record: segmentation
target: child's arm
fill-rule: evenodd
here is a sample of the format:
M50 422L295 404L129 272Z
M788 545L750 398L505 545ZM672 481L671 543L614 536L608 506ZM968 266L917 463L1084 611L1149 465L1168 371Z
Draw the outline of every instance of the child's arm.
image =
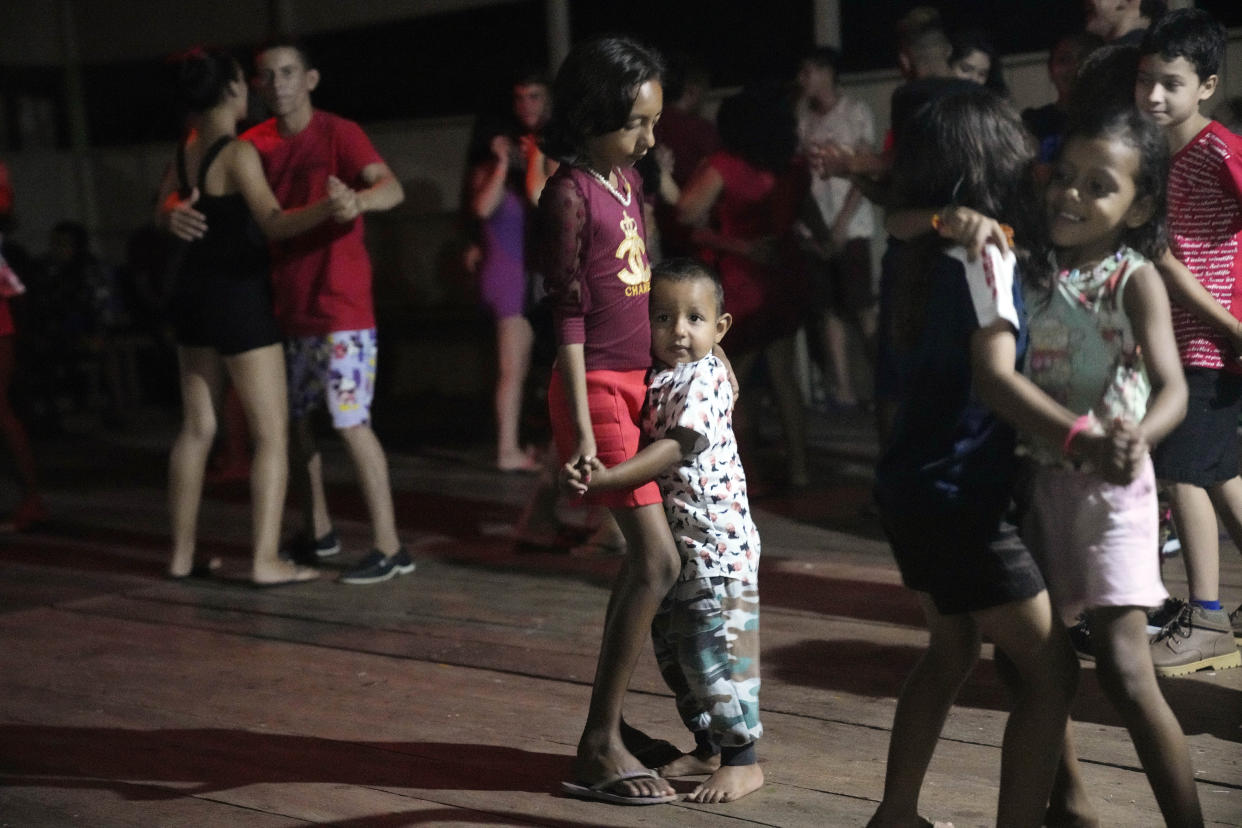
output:
M930 227L944 238L955 241L966 249L969 261L974 261L988 243L995 244L1003 253L1010 248L1009 237L1001 223L970 208L959 206L946 206L940 210L907 208L890 211L886 216L885 227L889 234L900 240L910 240L927 232Z
M694 450L699 435L688 429L679 427L670 430L667 436L650 443L632 457L608 469L597 463L592 466L584 482L591 491L601 491L633 488L651 481L671 466L675 465Z
M1146 414L1138 425L1141 438L1148 445L1156 444L1181 422L1187 410L1187 387L1172 329L1169 301L1159 275L1152 266L1143 266L1131 275L1124 289L1123 303L1147 368L1152 390Z
M726 371L732 392L733 397L730 411L735 404L740 394L740 385L731 363L720 344L717 343L712 346L712 354L721 361Z
M568 460L568 465L575 466L584 463L588 463L595 458L596 446L589 409L583 344L562 344L558 349L558 363L565 389L571 420L574 424L577 440L577 447Z
M1230 312L1207 291L1199 281L1173 253L1167 248L1165 253L1155 265L1171 300L1203 322L1229 336L1236 355L1242 355L1242 322L1234 318Z
M998 416L1017 429L1054 444L1067 444L1070 454L1091 458L1103 477L1110 482L1121 484L1130 483L1130 467L1113 456L1110 439L1106 435L1078 429L1070 438L1078 417L1052 399L1016 369L1016 341L1012 327L1004 319L998 319L990 324L975 331L971 340L971 363L975 388L981 400Z

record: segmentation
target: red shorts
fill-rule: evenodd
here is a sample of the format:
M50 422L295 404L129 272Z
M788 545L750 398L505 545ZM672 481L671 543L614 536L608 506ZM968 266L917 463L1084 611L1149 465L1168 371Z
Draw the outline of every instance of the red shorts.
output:
M645 371L613 371L598 370L586 372L588 404L598 457L605 466L612 467L634 456L639 449L641 434L639 423L646 392ZM560 462L565 463L577 447L577 436L559 369L553 369L548 394L549 411L554 439ZM663 503L659 488L655 482L648 482L634 489L589 493L583 498L586 503L614 508L629 508Z

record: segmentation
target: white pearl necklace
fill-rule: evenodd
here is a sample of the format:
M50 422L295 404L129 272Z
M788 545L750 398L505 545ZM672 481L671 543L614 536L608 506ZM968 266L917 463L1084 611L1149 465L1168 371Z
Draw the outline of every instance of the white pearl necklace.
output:
M618 172L616 177L625 182L626 190L624 195L615 187L610 183L607 177L601 175L592 168L584 165L583 169L607 190L625 207L629 207L632 200L632 191L627 179Z

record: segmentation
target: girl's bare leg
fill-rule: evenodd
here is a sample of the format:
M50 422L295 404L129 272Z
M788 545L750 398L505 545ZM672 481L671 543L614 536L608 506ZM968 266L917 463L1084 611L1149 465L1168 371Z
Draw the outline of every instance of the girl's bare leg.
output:
M623 745L620 730L622 703L637 659L648 639L651 621L658 606L675 581L680 569L680 561L661 503L641 507L614 509L613 513L627 542L627 552L610 597L588 715L578 747L574 768L575 777L582 782L596 782L622 772L644 770L643 766ZM655 797L672 793L672 787L659 778L628 781L620 786L626 795Z
M941 615L927 593L917 593L926 619L930 635L928 648L907 678L899 695L890 738L882 801L868 824L869 828L882 828L919 825L918 800L923 781L948 713L963 683L977 661L980 647L979 630L970 615Z
M279 559L280 532L288 478L288 410L283 347L278 343L226 358L225 362L245 415L254 451L250 472L252 512L253 580L259 584L301 578L310 578L313 572Z
M172 536L172 553L168 572L176 578L190 574L193 567L196 538L196 528L202 493L204 472L216 430L216 410L224 382L223 368L218 355L213 349L178 347L183 415L181 428L171 450L169 464L169 502Z
M1096 608L1088 613L1097 655L1097 673L1101 686L1126 725L1167 826L1202 826L1203 820L1186 740L1178 722L1161 693L1152 663L1144 610L1137 607Z
M1082 775L1072 733L1072 722L1067 720L1061 760L1055 778L1045 819L1045 825L1051 828L1096 828L1099 824L1098 815L1093 806ZM1015 666L1002 650L996 649L994 653L994 662L998 674L1009 690L1016 696L1022 688L1022 680Z
M1009 657L1021 681L1003 738L1001 777L997 819L997 826L1042 826L1062 751L1069 710L1077 685L1078 664L1063 628L1053 616L1046 591L1032 598L973 613L980 629Z
M494 402L497 427L497 467L502 470L535 470L536 465L522 449L520 442L520 425L524 385L529 371L530 357L534 339L533 329L526 318L521 315L498 320L496 325L497 349L497 379Z

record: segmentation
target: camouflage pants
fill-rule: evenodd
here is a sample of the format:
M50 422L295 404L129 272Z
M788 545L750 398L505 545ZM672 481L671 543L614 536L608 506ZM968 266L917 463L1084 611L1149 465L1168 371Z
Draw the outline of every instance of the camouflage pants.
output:
M759 603L757 586L729 578L716 577L678 582L663 601L652 622L652 635L656 658L664 679L675 695L678 711L685 725L693 732L709 730L714 744L723 747L741 747L758 740L762 734L758 702L760 685L759 664Z

